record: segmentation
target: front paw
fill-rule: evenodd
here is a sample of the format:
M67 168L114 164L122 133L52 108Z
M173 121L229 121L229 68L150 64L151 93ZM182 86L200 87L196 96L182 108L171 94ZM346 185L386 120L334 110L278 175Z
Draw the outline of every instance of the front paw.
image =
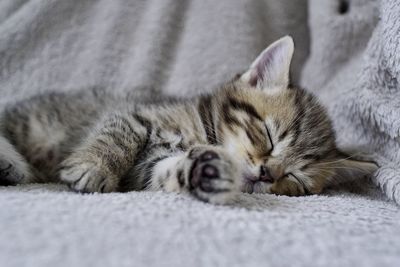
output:
M89 162L80 162L75 160L73 161L67 161L63 163L59 174L62 181L68 184L70 188L76 191L85 193L100 192L111 192L117 190L117 184L113 178L113 176L109 174L94 164Z
M17 169L15 165L11 162L5 159L0 159L0 185L14 185L18 183L21 183L24 179L24 173Z
M192 194L201 200L217 204L226 204L232 201L238 191L238 183L239 179L237 178L238 172L235 165L230 157L222 151L218 151L218 149L197 149L196 151L192 151L189 156L193 161L189 175L189 189Z
M298 196L302 196L306 195L307 191L302 184L295 180L290 177L288 177L275 182L270 188L270 193L276 194L277 195Z

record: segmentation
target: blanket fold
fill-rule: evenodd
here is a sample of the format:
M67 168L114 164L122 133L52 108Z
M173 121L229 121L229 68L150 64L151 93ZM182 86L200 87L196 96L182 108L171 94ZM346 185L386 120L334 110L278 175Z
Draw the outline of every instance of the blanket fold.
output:
M343 147L350 146L359 146L365 148L365 152L374 155L381 167L374 177L375 183L382 189L386 196L400 204L400 86L398 82L400 78L400 2L395 0L381 1L350 1L348 11L342 15L333 1L325 0L311 0L309 6L311 37L311 53L303 72L302 81L305 86L316 93L327 107L332 117L338 136L339 142Z

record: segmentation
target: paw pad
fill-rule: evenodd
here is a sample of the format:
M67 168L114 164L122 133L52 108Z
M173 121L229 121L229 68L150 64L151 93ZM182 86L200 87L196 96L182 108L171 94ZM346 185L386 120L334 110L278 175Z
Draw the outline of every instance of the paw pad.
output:
M218 154L212 151L207 151L201 155L200 158L203 161L208 161L214 159L219 159Z
M200 200L213 203L224 204L229 203L234 197L239 188L236 182L237 174L239 173L236 168L231 157L219 147L197 147L190 152L188 157L191 161L191 168L189 172L189 189L191 193Z
M217 168L213 167L215 166L209 165L205 165L202 170L202 174L204 177L213 178L217 178L219 176L219 172L218 172Z

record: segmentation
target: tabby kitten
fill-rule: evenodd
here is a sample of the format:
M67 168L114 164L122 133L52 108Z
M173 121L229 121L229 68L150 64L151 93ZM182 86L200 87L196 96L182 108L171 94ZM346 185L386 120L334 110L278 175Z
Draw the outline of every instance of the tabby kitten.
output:
M349 159L337 149L331 123L325 111L313 95L301 89L289 86L289 69L294 47L291 37L284 37L266 48L245 73L224 85L213 93L188 100L178 100L152 103L146 100L114 95L103 90L86 90L81 92L44 94L6 107L1 117L0 156L0 182L7 185L22 183L58 181L66 183L74 190L81 192L107 192L137 190L160 190L179 192L187 191L200 200L221 204L227 203L234 199L237 192L282 194L294 196L318 193L345 173L347 178L369 174L376 170L376 164Z

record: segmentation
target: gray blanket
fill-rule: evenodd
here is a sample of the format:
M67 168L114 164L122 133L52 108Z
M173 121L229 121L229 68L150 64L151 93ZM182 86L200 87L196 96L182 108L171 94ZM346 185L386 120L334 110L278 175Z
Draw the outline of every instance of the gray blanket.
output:
M162 88L162 93L174 95L188 96L209 90L246 69L251 62L263 48L281 36L290 33L297 41L297 52L294 62L294 76L298 81L300 68L306 57L308 49L308 34L306 22L306 1L302 0L293 5L291 0L277 1L208 0L200 1L172 0L137 0L133 1L117 0L29 0L2 0L0 4L0 87L2 91L2 98L32 95L38 92L52 90L71 90L96 86L106 87L116 90L131 90L137 88Z
M375 1L371 0L339 1L319 0L310 0L310 8L309 21L311 32L311 53L303 72L302 83L308 88L316 93L328 108L334 121L340 144L344 147L357 147L374 156L381 167L373 179L386 195L389 198L400 204L400 53L400 1L396 0ZM350 2L349 7L338 5L338 2Z
M0 5L0 105L46 91L66 91L98 86L120 91L138 90L143 93L188 96L208 91L245 69L260 51L275 39L287 34L294 36L296 48L292 71L293 82L302 84L318 95L332 115L340 144L343 148L356 147L374 156L382 167L372 179L376 186L365 183L355 193L329 192L325 195L294 198L269 195L243 194L235 205L226 207L212 206L181 195L149 192L79 195L56 185L31 185L12 187L0 187L0 265L7 267L22 266L37 267L50 266L285 266L397 266L400 261L400 215L396 202L400 204L399 136L400 132L400 19L400 2L396 0L190 0L1 0Z

